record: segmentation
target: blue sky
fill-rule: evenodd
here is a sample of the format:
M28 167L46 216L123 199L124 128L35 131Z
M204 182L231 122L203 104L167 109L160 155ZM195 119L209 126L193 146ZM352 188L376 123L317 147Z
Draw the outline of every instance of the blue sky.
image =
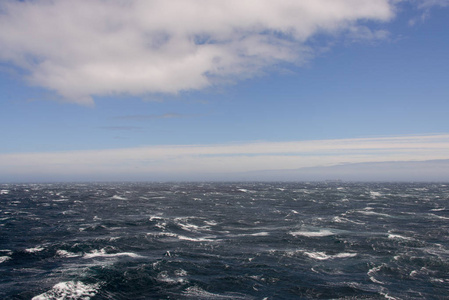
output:
M444 167L409 178L410 170L419 174L418 162L439 161L443 167L449 158L449 74L449 1L373 1L357 0L325 1L230 1L226 4L214 4L210 1L131 1L125 6L118 1L81 1L77 4L69 1L8 1L0 4L0 118L1 137L0 152L0 181L109 180L228 180L236 179L293 180L322 179L449 180L449 170ZM352 165L353 175L335 173L335 166ZM310 168L321 168L322 177L307 173ZM401 163L402 172L391 172L392 165ZM365 175L368 164L373 176ZM373 169L373 163L378 163L379 169Z

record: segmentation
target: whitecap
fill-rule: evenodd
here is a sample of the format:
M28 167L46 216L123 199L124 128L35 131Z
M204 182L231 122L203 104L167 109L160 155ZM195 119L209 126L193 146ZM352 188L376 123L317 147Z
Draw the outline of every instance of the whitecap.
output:
M397 234L389 234L388 237L390 239L396 239L409 240L413 240L413 238L407 237L402 236Z
M34 253L43 251L44 249L43 247L37 246L37 247L25 249L25 252L30 253Z
M444 207L443 208L439 208L431 209L431 211L443 211L447 209Z
M200 226L194 224L188 223L188 219L190 218L175 218L174 220L176 224L182 228L183 230L193 232L197 232L200 230L210 230L210 225Z
M117 195L115 195L111 197L111 199L118 200L129 200L127 198Z
M131 252L111 253L108 253L103 249L99 250L94 250L89 253L85 253L83 257L83 258L88 259L98 257L111 257L126 256L136 258L141 257L143 257L139 255Z
M385 264L383 264L377 267L374 267L368 270L367 274L372 282L379 284L384 284L384 283L376 279L374 276L377 272L381 270L384 265L385 267Z
M9 194L10 191L5 189L1 189L3 190L0 190L0 195L4 195Z
M0 263L2 263L11 259L11 257L7 256L0 256Z
M53 286L51 290L39 295L32 298L32 300L39 300L76 299L80 299L87 300L94 296L98 291L100 284L85 284L79 281L70 281L66 282L61 282Z
M389 295L388 293L380 292L380 294L384 296L386 299L391 300L401 300L398 298L396 298Z
M68 258L78 257L82 255L75 253L64 250L57 250L56 253L57 256Z
M288 234L294 235L292 236L297 236L314 237L321 237L335 235L335 233L329 230L322 230L318 231L299 231L291 232Z
M228 237L246 237L251 236L255 237L260 236L268 236L271 234L268 232L255 232L257 233L252 233L236 234L228 235Z
M159 216L155 216L157 215L153 216L150 216L149 221L159 220L163 220L164 219Z
M429 213L428 215L432 217L445 220L449 220L449 218L447 217L440 216L435 214Z
M378 197L382 196L382 194L378 192L372 191L368 192L370 193L370 197L374 199Z
M394 217L388 214L375 212L373 211L356 211L358 212L365 215L371 215L385 217L391 218Z
M187 271L186 271L182 269L178 269L174 271L174 274L177 276L183 277L188 275Z
M194 225L195 224L184 223L178 222L180 223L176 223L184 230L189 231L194 231L194 232L198 231L199 228L200 230L200 226Z
M51 201L56 202L66 202L70 199L64 198L60 198L58 199L54 199Z
M167 271L162 271L157 275L157 279L158 281L167 283L172 284L185 283L187 280L181 277L185 276L183 274L182 276L173 278L174 277L170 277ZM186 275L188 274L186 273L185 273Z
M146 234L149 235L157 237L178 237L178 235L174 233L164 232L150 232Z
M259 233L248 234L251 236L268 236L270 235L269 232L257 232Z
M183 240L197 242L207 242L214 241L213 237L210 236L206 237L194 238L181 235L179 235L176 237L180 240Z
M336 215L333 219L334 222L339 223L343 223L347 222L347 219L343 220L344 219L337 216Z
M224 295L213 293L208 292L197 286L191 286L186 289L183 293L183 295L189 298L196 299L247 299L249 298L236 294L228 295Z
M212 220L208 221L204 221L204 223L210 226L215 226L219 224L215 221L213 220Z
M304 251L303 253L311 258L318 260L324 260L340 258L348 258L357 256L357 253L340 253L333 255L328 255L324 252L310 252Z

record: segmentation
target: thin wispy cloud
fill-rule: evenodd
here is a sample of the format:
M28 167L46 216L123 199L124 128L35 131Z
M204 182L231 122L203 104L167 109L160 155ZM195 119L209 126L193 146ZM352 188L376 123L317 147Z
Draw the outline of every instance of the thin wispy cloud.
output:
M123 120L130 120L143 121L148 120L167 119L180 118L191 117L192 115L183 114L175 113L167 113L163 114L150 114L130 115L118 116L114 117L114 119Z
M142 128L143 127L131 126L101 126L100 129L116 131L130 131L141 130Z
M102 150L41 153L0 154L1 176L37 175L48 176L57 174L64 176L87 178L93 177L107 179L114 175L126 176L130 174L142 179L150 175L189 179L207 174L211 174L220 178L221 174L235 174L247 172L260 172L270 170L292 170L300 168L323 167L357 163L421 161L449 159L449 135L425 135L421 136L409 136L370 138L283 142L261 142L215 145L174 145Z
M409 20L409 25L412 26L416 25L418 23L422 23L424 22L430 17L431 13L431 9L435 7L440 7L440 8L449 6L449 0L413 0L409 2L411 2L417 4L417 7L420 11L420 15Z
M449 0L415 0L415 2L417 2L419 6L419 8L430 8L434 6L438 6L443 7L449 6Z
M365 21L387 22L394 16L394 3L387 0L285 0L281 1L263 0L236 0L218 1L196 0L136 0L124 1L116 0L104 1L100 0L18 1L7 0L0 3L0 58L26 71L28 82L56 92L66 101L92 105L92 96L101 96L117 94L142 95L150 93L176 93L183 91L203 89L223 82L231 82L254 75L281 62L300 64L314 56L314 49L307 42L316 35L336 36L343 34L357 34L357 38L382 38L386 33L363 25Z

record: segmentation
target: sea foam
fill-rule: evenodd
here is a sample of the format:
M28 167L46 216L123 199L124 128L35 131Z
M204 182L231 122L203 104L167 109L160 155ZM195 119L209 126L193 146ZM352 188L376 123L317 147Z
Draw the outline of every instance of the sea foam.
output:
M87 300L94 296L97 292L99 288L100 284L85 284L79 281L69 281L67 282L61 282L53 286L51 290L39 295L32 298L32 300L55 300L74 299L78 299Z
M92 252L84 254L83 258L87 259L99 257L110 257L127 256L135 258L141 257L143 257L139 255L131 252L111 253L108 253L103 249L99 250L93 250Z
M321 237L335 235L335 233L331 231L326 229L327 230L313 231L300 231L290 232L291 235L296 236L315 237Z
M309 257L318 260L324 260L340 258L348 258L357 256L357 253L340 253L333 255L328 255L324 252L310 252L304 251L303 253Z
M9 256L0 256L0 263L2 263L11 259Z

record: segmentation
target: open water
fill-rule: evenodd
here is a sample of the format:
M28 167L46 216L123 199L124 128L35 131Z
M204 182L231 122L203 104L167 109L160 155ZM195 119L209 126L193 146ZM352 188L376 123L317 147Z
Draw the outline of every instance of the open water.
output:
M0 184L0 299L288 299L449 299L449 184L399 183L113 183L105 184Z

